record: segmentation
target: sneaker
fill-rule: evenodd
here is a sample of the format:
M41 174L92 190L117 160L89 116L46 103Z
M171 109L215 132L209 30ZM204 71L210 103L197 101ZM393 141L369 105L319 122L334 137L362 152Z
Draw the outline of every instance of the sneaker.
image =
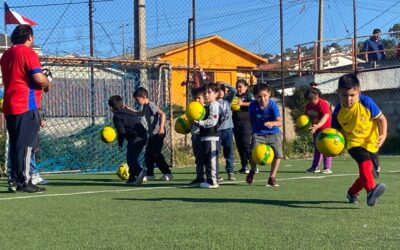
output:
M162 181L169 181L173 179L173 175L171 174L165 174L161 176L159 180Z
M221 176L217 176L216 178L218 183L223 181L224 180Z
M386 184L381 183L379 184L377 184L374 189L372 189L369 193L368 191L367 200L367 205L370 206L374 206L376 203L378 198L384 193L386 188L385 185Z
M254 182L254 176L255 172L253 170L249 170L251 171L247 174L246 178L246 182L250 185Z
M150 181L155 181L155 175L151 175L153 176L146 176L143 178L143 182Z
M255 174L258 174L259 173L259 169L257 168L256 167Z
M205 182L204 178L200 179L202 178L197 178L193 180L189 183L190 186L195 187L199 187L200 184L204 182Z
M31 180L32 184L36 185L41 184L39 185L44 185L48 184L48 181L44 179L39 175L41 174L35 173L37 174L33 174L31 178Z
M238 172L242 174L248 174L249 173L249 169L246 167L242 167Z
M323 169L322 172L324 174L331 174L332 172L332 170L330 169Z
M46 189L35 185L30 182L28 182L28 183L21 186L17 186L17 191L31 193L42 193L46 191Z
M348 201L349 199L349 203L353 204L357 204L359 203L358 196L359 195L351 194L348 190L347 197Z
M234 175L234 173L229 173L228 176L228 180L232 181L236 181L236 179Z
M136 178L129 178L125 184L127 186L135 186Z
M11 180L8 182L8 191L12 192L16 192L17 190L17 183L15 181Z
M139 174L134 184L135 186L139 186L142 185L143 182L145 177L146 177L147 170L146 169L142 169L142 170Z
M219 187L219 184L215 184L213 185L208 183L208 182L204 182L199 185L200 188L211 189L215 189Z
M275 177L270 176L268 179L266 187L277 187L280 185L276 183L276 181Z
M320 173L320 171L319 167L310 167L310 168L306 170L306 172L311 173Z

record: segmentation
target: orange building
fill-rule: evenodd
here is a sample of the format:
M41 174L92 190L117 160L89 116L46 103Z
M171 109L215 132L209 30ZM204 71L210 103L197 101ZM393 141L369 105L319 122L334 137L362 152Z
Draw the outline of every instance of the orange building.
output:
M214 82L219 81L223 81L234 85L238 79L242 78L255 83L254 77L251 70L257 68L260 64L268 62L267 60L232 43L218 36L212 36L196 40L196 55L197 67L202 69L210 80ZM171 63L172 67L172 103L182 106L184 106L186 101L186 87L180 84L186 80L187 74L187 41L180 43L170 44L147 50L148 60L157 60ZM190 58L191 64L193 59L193 49L191 45L190 52Z

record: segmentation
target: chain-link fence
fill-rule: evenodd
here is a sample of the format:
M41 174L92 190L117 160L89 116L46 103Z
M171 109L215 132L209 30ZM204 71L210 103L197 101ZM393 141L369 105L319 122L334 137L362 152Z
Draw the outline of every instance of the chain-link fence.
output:
M172 165L172 148L169 117L170 103L169 98L169 65L127 61L113 61L78 59L52 58L43 58L43 67L49 69L53 76L53 85L50 91L43 95L42 110L45 116L45 125L40 132L40 144L38 169L42 171L105 171L114 170L117 166L126 161L126 153L119 151L115 143L107 144L100 139L100 131L107 125L112 125L112 115L107 102L110 96L119 95L123 98L125 103L133 107L135 106L133 95L134 90L140 85L140 70L146 69L147 75L147 82L150 98L162 109L167 112L167 120L165 145L163 152L168 162Z

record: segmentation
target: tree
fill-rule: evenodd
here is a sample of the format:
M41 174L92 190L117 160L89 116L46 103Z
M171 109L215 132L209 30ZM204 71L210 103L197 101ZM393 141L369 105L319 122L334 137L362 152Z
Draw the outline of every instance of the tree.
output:
M391 36L397 39L398 41L400 38L400 23L397 23L393 25L394 26L390 28L389 31L390 32L397 32L399 33L394 33L389 36Z

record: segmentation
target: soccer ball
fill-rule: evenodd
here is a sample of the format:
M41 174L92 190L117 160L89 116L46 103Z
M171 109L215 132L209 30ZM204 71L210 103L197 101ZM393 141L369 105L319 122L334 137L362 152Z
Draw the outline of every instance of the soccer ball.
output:
M107 126L103 128L101 132L101 137L102 141L106 143L110 143L114 142L117 136L117 134L114 128L109 126Z
M253 161L257 164L264 165L269 164L273 161L274 157L274 153L273 148L266 144L258 144L252 151L252 157Z
M176 132L180 134L186 134L190 133L192 125L191 124L185 115L182 115L176 119L175 123L175 127L174 127Z
M129 171L129 166L126 164L128 163L124 163L120 165L117 170L117 176L122 180L127 180L129 177L130 176Z
M238 97L234 97L234 98L231 104L231 110L234 111L239 111L241 107L239 104L239 99Z
M3 98L0 98L0 112L2 112L3 102Z
M310 118L306 115L300 115L296 120L296 126L301 129L309 129L311 126L311 122Z
M186 117L187 117L189 121L197 120L198 121L203 119L205 115L205 109L203 105L200 102L194 101L188 104L185 114L186 112Z
M336 156L340 154L343 150L345 146L345 140L342 134L337 130L333 128L326 128L319 133L316 139L316 146L319 152L326 156Z

